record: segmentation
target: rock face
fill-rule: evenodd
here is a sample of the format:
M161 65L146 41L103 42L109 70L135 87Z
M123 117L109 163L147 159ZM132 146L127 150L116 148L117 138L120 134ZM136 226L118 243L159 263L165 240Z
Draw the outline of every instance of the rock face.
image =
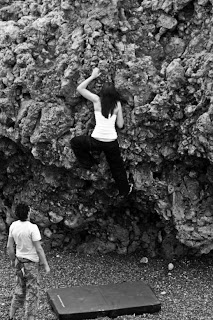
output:
M153 256L160 252L168 256L181 254L185 252L208 253L213 247L213 57L212 0L146 0L142 1L130 0L78 0L74 1L62 0L27 0L23 1L1 0L0 5L0 211L0 226L1 238L5 237L9 224L15 219L14 208L21 200L32 207L32 218L41 228L46 242L51 246L65 246L89 252L99 251L106 252L130 253L139 248ZM118 201L116 188L104 155L99 155L100 164L96 173L88 172L76 165L76 160L70 146L71 137L82 134L90 134L94 125L93 109L91 104L83 99L76 91L77 85L88 76L95 65L101 69L101 76L88 87L97 94L105 80L113 80L124 99L123 110L125 121L125 129L119 132L119 141L129 179L134 183L134 190L130 198L122 202Z

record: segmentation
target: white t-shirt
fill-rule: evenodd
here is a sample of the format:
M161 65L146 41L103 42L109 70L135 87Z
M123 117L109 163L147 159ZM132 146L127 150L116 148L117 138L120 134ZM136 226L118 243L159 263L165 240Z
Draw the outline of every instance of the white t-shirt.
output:
M10 225L9 232L9 237L11 237L14 239L16 246L16 256L19 258L25 258L30 260L34 262L39 262L39 257L34 246L33 241L37 241L41 240L41 235L37 225L32 223L29 221L21 221L19 220L14 222Z

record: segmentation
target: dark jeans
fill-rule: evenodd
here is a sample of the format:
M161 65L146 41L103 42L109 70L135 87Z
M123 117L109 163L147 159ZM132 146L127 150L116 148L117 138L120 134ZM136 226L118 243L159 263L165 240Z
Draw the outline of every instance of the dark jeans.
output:
M95 151L104 152L111 171L113 177L115 181L120 194L121 195L127 195L130 189L126 173L120 151L119 145L117 140L110 142L103 142L95 139L90 136L86 136L78 136L71 139L71 146L76 157L80 163L84 168L90 169L96 162L94 158L91 153L91 152Z

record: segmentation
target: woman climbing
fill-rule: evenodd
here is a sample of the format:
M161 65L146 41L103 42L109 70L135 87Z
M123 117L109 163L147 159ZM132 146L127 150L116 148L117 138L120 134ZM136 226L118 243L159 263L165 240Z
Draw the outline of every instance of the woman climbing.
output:
M100 72L98 68L94 68L91 75L77 87L77 91L85 98L93 103L95 116L96 124L91 136L84 135L75 137L71 140L71 146L76 157L82 166L87 169L91 169L96 162L91 152L95 151L104 152L108 163L110 167L112 175L116 183L120 195L125 196L129 194L132 190L133 185L129 184L123 162L120 152L115 125L119 128L123 128L124 122L123 115L119 95L114 86L113 83L109 82L104 84L100 92L100 97L87 89L88 84L99 76Z

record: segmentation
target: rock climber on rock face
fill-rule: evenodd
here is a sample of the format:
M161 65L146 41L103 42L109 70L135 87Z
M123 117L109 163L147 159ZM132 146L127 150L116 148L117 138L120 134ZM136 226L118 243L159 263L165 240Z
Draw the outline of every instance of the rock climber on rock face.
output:
M87 88L88 84L99 76L100 72L98 68L94 68L90 77L85 80L77 87L77 91L85 98L93 103L95 116L96 124L91 136L83 135L75 137L71 140L71 146L80 164L86 169L90 169L97 163L90 152L95 151L104 152L112 173L112 175L116 183L120 195L124 196L129 194L132 190L132 185L128 182L126 173L120 151L119 145L117 139L117 133L115 127L122 128L124 124L122 109L119 93L115 90L114 84L110 82L104 83L99 96L91 92Z

